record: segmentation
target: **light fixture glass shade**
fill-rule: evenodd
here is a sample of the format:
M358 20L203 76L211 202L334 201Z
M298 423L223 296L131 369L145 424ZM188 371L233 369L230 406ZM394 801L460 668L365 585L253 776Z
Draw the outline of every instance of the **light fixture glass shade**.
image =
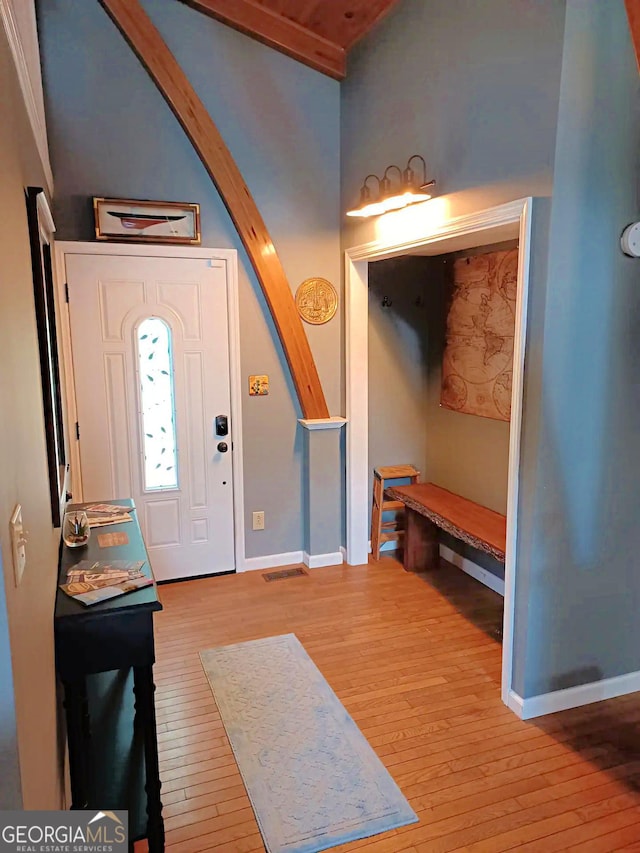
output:
M395 194L397 195L390 196L386 198L382 201L382 205L384 212L400 209L406 206L406 202L403 195Z
M419 202L430 200L433 196L421 188L414 190L406 189L403 191L383 199L381 203L385 212L393 210L401 209L409 205Z
M381 202L372 202L361 207L355 208L347 212L346 215L352 217L362 217L364 218L384 213L387 210Z
M363 184L360 191L360 202L357 207L347 212L346 216L363 218L380 215L387 212L400 209L413 204L426 201L432 199L432 194L428 189L435 184L435 180L426 182L426 165L424 159L419 155L412 155L408 160L406 168L402 170L397 166L391 165L386 168L382 179L372 174L368 175ZM423 180L421 184L411 166L413 160L421 161L423 168ZM367 182L372 177L378 181L378 198L373 201ZM392 179L388 176L391 170L397 171L399 178L399 186L397 190L392 190Z

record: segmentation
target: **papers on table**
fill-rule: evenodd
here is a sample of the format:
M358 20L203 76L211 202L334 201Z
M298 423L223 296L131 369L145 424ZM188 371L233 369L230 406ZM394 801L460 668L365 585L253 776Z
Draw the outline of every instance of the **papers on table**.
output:
M61 589L85 606L89 606L100 603L106 600L149 586L153 584L153 579L143 576L141 578L123 583L116 586L108 586L72 594L68 592L66 586L61 586Z
M154 579L145 576L141 569L146 561L130 561L120 560L92 562L88 560L82 560L67 570L67 582L59 587L67 594L87 606L139 589L152 584Z
M102 503L87 505L84 509L87 515L90 527L99 527L112 524L117 524L132 521L131 511L131 507Z

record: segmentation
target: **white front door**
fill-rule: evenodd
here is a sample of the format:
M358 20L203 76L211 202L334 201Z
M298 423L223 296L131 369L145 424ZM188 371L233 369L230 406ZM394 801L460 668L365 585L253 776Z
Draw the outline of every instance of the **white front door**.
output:
M84 502L133 497L156 579L167 580L234 570L233 495L226 265L222 261L189 258L76 254L65 256L78 417L82 488Z

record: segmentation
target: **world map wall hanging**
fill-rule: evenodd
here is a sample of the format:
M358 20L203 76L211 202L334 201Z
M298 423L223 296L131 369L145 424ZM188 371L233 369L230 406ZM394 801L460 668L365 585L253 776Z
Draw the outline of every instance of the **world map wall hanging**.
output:
M442 370L441 406L458 412L506 421L510 419L517 283L518 248L458 259L454 262L452 295L446 320L446 341Z

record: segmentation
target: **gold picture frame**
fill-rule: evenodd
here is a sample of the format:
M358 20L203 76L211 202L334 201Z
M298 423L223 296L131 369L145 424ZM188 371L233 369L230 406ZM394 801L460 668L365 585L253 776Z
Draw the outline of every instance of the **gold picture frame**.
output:
M189 245L199 245L201 241L199 205L194 203L164 202L145 200L101 198L95 197L93 201L96 240L122 242L144 242Z

